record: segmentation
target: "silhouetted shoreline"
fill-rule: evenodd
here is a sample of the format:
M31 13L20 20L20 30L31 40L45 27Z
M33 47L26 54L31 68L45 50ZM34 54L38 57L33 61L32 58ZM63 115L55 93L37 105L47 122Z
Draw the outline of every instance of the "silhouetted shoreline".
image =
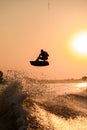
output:
M76 83L87 82L87 80L83 81L85 80L79 79L71 79L59 80L48 80L46 79L42 80L44 79L41 80L31 79L31 81L36 82L36 81L40 83L50 84L51 83L55 84L56 83Z

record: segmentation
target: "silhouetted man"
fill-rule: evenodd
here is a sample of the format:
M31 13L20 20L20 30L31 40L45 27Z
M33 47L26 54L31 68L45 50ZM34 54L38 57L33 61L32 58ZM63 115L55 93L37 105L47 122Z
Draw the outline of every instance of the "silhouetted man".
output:
M45 51L42 49L40 54L36 60L36 61L40 61L38 60L40 59L44 61L48 59L49 54Z

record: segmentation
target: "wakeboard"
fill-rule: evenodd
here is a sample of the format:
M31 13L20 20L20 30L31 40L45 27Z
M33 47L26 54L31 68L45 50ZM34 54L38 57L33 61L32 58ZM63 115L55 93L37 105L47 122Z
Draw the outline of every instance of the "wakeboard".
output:
M48 66L49 64L49 62L47 61L30 61L30 64L34 66Z

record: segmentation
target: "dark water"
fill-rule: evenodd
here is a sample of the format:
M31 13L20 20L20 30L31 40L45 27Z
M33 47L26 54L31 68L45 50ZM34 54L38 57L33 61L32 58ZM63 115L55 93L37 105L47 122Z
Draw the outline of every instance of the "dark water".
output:
M87 130L87 84L85 83L68 83L48 84L42 83L27 77L21 74L18 73L12 74L13 73L9 74L5 77L7 81L3 84L0 84L0 130Z

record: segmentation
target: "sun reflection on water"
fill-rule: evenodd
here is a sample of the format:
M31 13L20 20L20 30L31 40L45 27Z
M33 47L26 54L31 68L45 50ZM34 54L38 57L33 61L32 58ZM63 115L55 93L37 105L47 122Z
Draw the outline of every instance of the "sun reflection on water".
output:
M76 84L76 87L81 88L86 88L87 86L87 82L83 82L85 83L80 83Z

